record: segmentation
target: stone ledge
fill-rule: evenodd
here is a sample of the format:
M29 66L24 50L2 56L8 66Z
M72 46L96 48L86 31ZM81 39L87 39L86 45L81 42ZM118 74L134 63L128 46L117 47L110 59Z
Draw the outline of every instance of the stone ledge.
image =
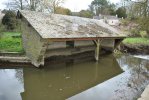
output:
M149 84L144 91L141 96L142 97L137 100L149 100Z
M10 62L23 63L29 63L31 61L26 57L12 57L0 56L0 61L5 62Z

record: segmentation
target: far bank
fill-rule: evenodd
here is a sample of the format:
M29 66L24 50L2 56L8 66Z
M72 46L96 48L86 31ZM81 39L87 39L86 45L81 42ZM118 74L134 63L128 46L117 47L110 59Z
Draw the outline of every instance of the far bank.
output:
M120 51L124 53L135 54L148 55L149 53L149 38L145 38L138 37L134 38L126 38L121 44L119 50L120 48Z

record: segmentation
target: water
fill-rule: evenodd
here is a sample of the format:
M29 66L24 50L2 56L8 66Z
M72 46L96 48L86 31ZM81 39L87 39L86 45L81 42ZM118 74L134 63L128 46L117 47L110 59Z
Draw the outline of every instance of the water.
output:
M136 58L132 56L123 56L119 58L117 58L117 60L121 68L124 72L96 86L85 91L74 96L69 98L69 100L137 100L137 98L139 98L144 89L149 83L149 64L148 60L147 60Z
M126 100L132 100L140 96L140 95L149 82L149 64L148 60L137 58L130 56L123 56L116 58L111 55L102 57L98 63L93 60L89 60L77 63L72 61L60 62L56 64L47 64L45 68L40 69L29 67L11 69L11 67L6 69L0 69L0 100L62 100L66 99L75 100Z
M142 59L149 60L149 55L136 55L133 57L141 58Z

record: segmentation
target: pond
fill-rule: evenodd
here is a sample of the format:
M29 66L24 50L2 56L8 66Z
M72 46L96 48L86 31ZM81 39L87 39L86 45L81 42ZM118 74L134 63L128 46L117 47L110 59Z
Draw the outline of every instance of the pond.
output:
M144 89L149 83L149 63L147 59L143 59L132 56L124 55L120 57L116 58L111 55L107 56L101 57L99 62L95 62L94 60L83 60L82 62L72 61L65 61L57 63L51 64L47 64L43 69L39 69L32 67L23 67L19 68L19 67L14 68L7 66L7 69L1 66L0 73L0 100L62 100L66 99L73 100L133 100L139 97Z

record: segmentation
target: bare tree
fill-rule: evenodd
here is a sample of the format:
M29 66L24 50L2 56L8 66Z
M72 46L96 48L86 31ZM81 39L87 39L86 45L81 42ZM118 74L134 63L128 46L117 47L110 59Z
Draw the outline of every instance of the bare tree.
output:
M45 9L49 11L50 12L55 13L57 7L58 7L62 4L63 4L65 0L43 0L40 2L40 6L42 6L42 9Z
M41 11L42 12L46 10L49 12L55 13L56 9L56 7L58 7L63 3L64 3L65 0L11 0L6 3L4 4L6 5L8 9L13 9L14 10L19 9L23 10L26 9L34 11Z
M40 9L40 2L42 2L42 0L30 0L29 9L33 11L36 11Z
M133 9L133 13L134 13L139 17L146 17L144 18L149 17L149 0L137 0L137 2L136 0L133 8L135 9Z
M5 4L8 9L16 10L17 9L21 9L21 10L25 9L28 5L28 4L27 0L11 0L5 3Z

